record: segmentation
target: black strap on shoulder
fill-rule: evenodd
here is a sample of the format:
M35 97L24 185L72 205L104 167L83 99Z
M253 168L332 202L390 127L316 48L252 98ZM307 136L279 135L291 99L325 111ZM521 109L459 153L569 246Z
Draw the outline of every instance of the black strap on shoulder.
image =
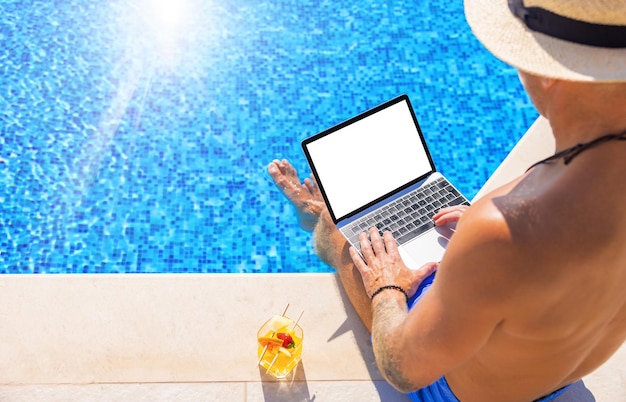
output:
M590 148L605 142L617 140L620 141L626 141L626 131L619 134L611 134L600 137L586 143L580 143L571 147L556 153L555 154L537 162L530 166L527 171L540 164L546 163L558 159L563 159L564 164L567 165L577 156L582 152Z
M538 7L525 7L522 0L508 0L509 8L513 14L523 21L529 29L545 34L552 37L579 44L597 47L608 48L626 48L626 26L622 25L607 25L590 23L562 16L545 9Z

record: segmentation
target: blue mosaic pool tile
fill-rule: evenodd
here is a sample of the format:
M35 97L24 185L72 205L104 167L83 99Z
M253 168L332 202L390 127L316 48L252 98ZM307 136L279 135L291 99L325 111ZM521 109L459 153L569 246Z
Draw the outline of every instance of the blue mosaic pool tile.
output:
M304 177L309 173L299 141L400 94L408 92L438 167L468 196L472 197L537 116L519 83L515 71L494 59L475 41L465 23L461 3L438 0L409 1L297 0L268 2L183 0L176 2L184 16L176 27L164 14L150 8L150 2L115 0L108 2L78 1L27 3L2 0L0 8L0 273L47 273L330 272L312 252L311 236L299 229L292 210L272 184L265 165L275 158L289 158Z

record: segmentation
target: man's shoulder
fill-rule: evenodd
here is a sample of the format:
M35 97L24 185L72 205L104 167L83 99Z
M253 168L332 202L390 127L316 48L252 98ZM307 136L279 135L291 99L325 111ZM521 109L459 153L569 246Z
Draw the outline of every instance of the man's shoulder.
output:
M508 271L517 272L525 264L536 245L536 240L528 228L529 222L528 216L533 208L530 202L518 202L514 200L503 200L497 197L486 197L474 203L464 214L458 224L456 232L451 240L446 254L450 257L448 261L454 266L453 270L461 270L470 275L480 275L487 273L499 276L506 275ZM505 202L506 206L500 205Z
M507 217L503 212L496 204L494 197L486 197L475 202L465 213L459 223L456 231L461 233L468 232L472 239L480 242L491 241L499 241L508 242L511 240L508 226Z
M545 192L541 192L520 181L515 181L485 196L474 203L463 218L463 226L474 234L477 241L497 241L512 245L519 245L531 243L542 238L547 232L549 227L560 224L557 220L559 216L558 210L563 208L562 202L554 199L552 194Z

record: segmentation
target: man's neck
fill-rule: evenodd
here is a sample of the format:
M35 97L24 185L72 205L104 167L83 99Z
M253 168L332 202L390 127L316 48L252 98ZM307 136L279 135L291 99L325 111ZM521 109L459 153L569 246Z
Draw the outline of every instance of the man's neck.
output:
M608 91L604 88L600 88L597 84L566 82L562 80L550 95L550 102L546 113L551 125L556 141L556 151L560 151L580 143L586 143L608 134L618 134L626 131L626 94L619 91Z

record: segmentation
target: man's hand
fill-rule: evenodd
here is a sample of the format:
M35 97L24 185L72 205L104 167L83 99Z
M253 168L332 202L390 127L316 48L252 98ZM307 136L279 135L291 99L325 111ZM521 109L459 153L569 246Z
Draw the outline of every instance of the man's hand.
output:
M441 226L447 223L455 223L459 221L461 217L464 213L469 207L464 205L457 205L459 206L446 207L439 210L432 218L436 226Z
M369 230L369 239L365 232L360 235L359 239L363 255L363 259L354 247L350 247L350 255L355 265L361 274L366 292L369 296L382 286L391 285L399 286L407 292L409 296L414 295L420 283L437 268L437 263L429 263L416 270L411 270L402 262L395 239L390 232L384 232L382 239L376 227Z

